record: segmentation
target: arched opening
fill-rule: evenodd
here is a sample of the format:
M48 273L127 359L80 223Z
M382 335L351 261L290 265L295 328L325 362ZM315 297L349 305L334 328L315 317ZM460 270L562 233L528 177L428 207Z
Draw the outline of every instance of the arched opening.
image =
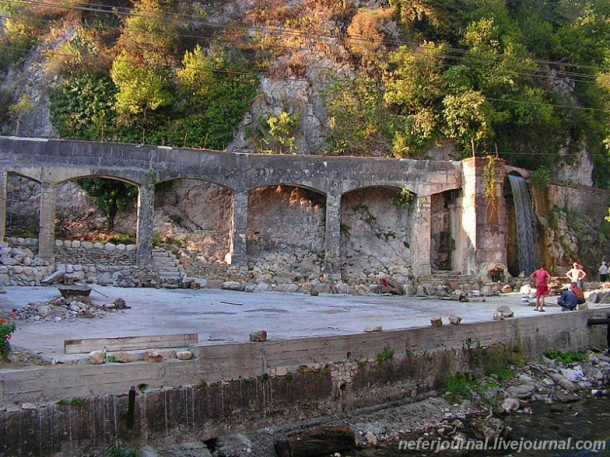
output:
M41 186L39 182L16 174L9 174L7 182L6 223L5 233L7 237L24 238L37 238L39 229L40 207L40 200Z
M456 248L458 236L458 232L460 225L461 211L459 198L461 194L459 190L451 190L431 195L431 265L433 271L452 271L459 262L456 258Z
M313 190L289 185L278 185L258 188L249 193L247 243L248 264L256 279L265 276L288 279L292 281L311 280L317 279L323 273L325 245L325 196Z
M155 187L155 205L153 235L154 245L158 248L164 248L180 256L180 263L189 276L212 279L222 279L227 269L226 257L229 252L233 192L229 189L209 181L192 178L183 178L159 182Z
M343 195L341 206L341 262L343 279L353 283L364 281L371 283L383 276L401 275L406 277L411 274L412 253L411 242L412 216L415 203L415 194L405 190L383 187L372 187L352 191Z
M113 177L102 177L96 176L77 178L58 184L57 191L55 226L55 237L59 240L75 240L93 242L110 242L116 244L134 244L136 240L137 201L138 189L136 185Z

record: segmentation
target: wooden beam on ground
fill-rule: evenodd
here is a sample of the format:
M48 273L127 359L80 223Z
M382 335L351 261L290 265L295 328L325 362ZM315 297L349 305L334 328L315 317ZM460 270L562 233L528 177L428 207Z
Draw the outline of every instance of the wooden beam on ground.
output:
M184 334L160 335L138 336L107 338L93 338L64 340L64 353L69 354L88 353L92 351L105 349L108 351L122 351L152 349L183 347L198 343L198 333L186 333Z

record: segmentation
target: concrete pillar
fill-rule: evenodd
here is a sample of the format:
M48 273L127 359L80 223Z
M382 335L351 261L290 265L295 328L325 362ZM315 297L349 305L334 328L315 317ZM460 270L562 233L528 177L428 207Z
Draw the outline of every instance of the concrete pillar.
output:
M55 183L41 182L41 202L39 222L39 247L38 256L46 260L51 263L54 263L55 226L57 191L57 186Z
M340 238L341 210L341 195L328 193L326 201L325 241L325 275L330 279L340 280L341 276Z
M227 263L237 266L247 266L247 243L246 239L248 224L248 219L249 191L244 191L234 192L233 199L233 214L230 239L230 250L227 259Z
M145 184L140 186L139 190L137 212L137 246L136 257L138 265L144 265L151 264L153 258L152 253L153 241L154 209L154 185Z
M463 270L465 274L478 275L481 264L486 263L500 263L506 265L507 259L506 236L506 212L503 185L505 174L505 162L501 159L495 159L495 184L493 200L486 196L485 168L489 165L489 158L470 158L463 161L463 203L462 224L466 237L466 246L461 246L464 252L463 261Z
M431 275L431 196L418 196L416 203L415 214L415 221L412 232L411 244L412 250L412 268L414 276L418 277L424 275Z
M6 222L7 200L7 192L8 178L8 174L6 170L0 170L0 240L4 239L6 232Z

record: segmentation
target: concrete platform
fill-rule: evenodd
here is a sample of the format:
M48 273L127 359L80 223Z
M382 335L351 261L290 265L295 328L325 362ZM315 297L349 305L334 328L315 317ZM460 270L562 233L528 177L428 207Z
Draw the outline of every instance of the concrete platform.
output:
M217 345L248 342L250 332L266 329L269 341L360 334L368 327L372 328L381 326L384 331L414 328L431 327L430 319L435 316L441 316L445 325L449 325L449 314L455 314L463 317L462 324L492 321L493 312L501 305L509 305L517 318L534 317L542 319L549 315L561 312L561 308L554 304L556 297L548 297L545 314L534 311L534 299L529 305L522 302L522 294L513 293L487 298L483 301L461 302L428 298L382 295L359 296L328 294L316 296L294 293L259 292L251 293L216 290L122 288L95 286L90 296L93 303L99 305L108 304L118 298L123 298L130 309L108 313L102 318L28 322L17 321L17 328L11 341L12 346L34 352L60 363L83 358L87 355L64 355L64 340L83 338L106 338L187 333L198 333L200 345ZM56 286L38 287L6 287L6 294L0 296L0 311L4 313L13 309L19 309L31 302L47 301L61 297ZM590 309L610 308L608 304L590 304Z

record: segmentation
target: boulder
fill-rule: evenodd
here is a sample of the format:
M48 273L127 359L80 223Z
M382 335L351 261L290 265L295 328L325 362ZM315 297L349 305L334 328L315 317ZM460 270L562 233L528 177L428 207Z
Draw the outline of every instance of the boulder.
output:
M188 351L177 351L176 354L176 358L180 360L187 360L191 359L193 355L192 352Z
M514 317L514 313L510 307L506 305L501 305L503 306L499 306L496 310L496 312L502 313L503 318L509 318Z
M255 342L263 342L267 340L267 332L263 330L262 331L258 331L250 333L250 341Z
M96 350L89 353L88 356L89 362L96 365L100 364L104 364L106 359L105 354L104 352L100 350Z
M518 410L520 406L520 401L516 398L509 398L511 397L507 398L503 401L501 406L502 410L506 412L506 413L510 413L514 412Z
M451 314L449 316L449 320L451 324L456 325L460 324L462 320L462 317Z
M136 357L133 353L129 352L121 351L114 354L114 361L118 363L130 363L135 361Z
M157 351L155 350L146 350L145 353L145 360L148 362L161 362L163 359L163 355Z

